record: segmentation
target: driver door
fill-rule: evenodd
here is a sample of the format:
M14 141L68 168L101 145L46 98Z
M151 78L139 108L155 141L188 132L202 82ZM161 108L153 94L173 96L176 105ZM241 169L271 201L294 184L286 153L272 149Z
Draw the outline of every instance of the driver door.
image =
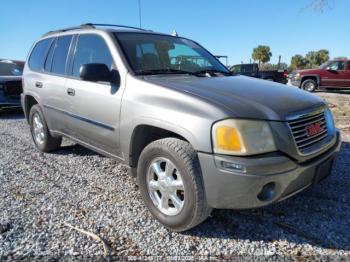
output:
M338 88L341 87L345 87L347 86L345 66L345 62L343 61L335 61L331 63L330 63L328 67L324 71L321 78L322 86L326 86Z
M73 58L71 64L71 77L67 79L66 85L67 91L67 98L69 102L71 110L69 127L73 137L81 141L106 152L117 156L120 155L119 136L119 117L121 102L121 92L119 87L115 84L104 82L93 82L80 79L80 69L81 65L91 63L102 63L107 65L111 69L115 68L112 56L107 44L102 36L95 34L80 34L75 47Z

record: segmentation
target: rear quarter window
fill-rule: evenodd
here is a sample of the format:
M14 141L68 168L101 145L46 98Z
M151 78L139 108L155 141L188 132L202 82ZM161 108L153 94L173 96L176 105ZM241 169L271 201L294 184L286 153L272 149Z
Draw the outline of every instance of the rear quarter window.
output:
M45 39L38 42L33 49L29 58L28 63L30 69L34 71L42 71L44 64L47 52L52 40L52 38L48 38L50 39Z

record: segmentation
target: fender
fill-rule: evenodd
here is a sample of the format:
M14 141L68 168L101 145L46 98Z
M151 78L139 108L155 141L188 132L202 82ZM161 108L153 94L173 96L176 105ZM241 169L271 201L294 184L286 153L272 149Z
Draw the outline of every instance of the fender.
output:
M28 122L29 111L28 113L27 115L26 108L28 101L28 97L30 96L34 98L38 103L41 107L42 106L41 101L39 97L35 92L27 91L27 92L22 94L21 97L22 100L23 98L22 107L23 105L23 110L25 117L27 120Z
M139 117L133 121L132 125L130 129L133 133L129 135L127 140L121 140L121 147L126 161L130 160L125 156L129 156L131 152L132 148L133 141L135 136L135 130L140 126L151 126L169 131L170 132L175 133L187 140L191 144L195 150L198 149L199 143L198 138L188 130L183 127L170 122L154 118L144 117ZM209 138L210 140L210 134L208 134Z
M307 75L303 75L301 79L301 83L303 82L306 77L315 77L316 79L317 84L319 87L321 82L320 81L320 76L316 74L305 74Z

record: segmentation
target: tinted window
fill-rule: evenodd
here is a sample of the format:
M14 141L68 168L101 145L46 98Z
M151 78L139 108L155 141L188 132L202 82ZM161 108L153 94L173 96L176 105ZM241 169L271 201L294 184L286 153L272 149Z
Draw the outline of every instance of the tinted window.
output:
M110 69L112 68L113 60L108 48L107 44L105 43L104 39L97 35L91 35L85 34L79 36L75 51L73 63L72 75L78 77L79 75L81 65L91 63L101 63L107 65Z
M50 44L52 40L51 37L50 39L46 39L39 42L34 47L29 59L28 63L30 68L35 71L40 71L42 70L45 59L46 53Z
M348 61L348 70L350 70L350 61Z
M72 37L71 35L67 36L63 36L58 38L55 45L55 50L53 56L53 58L51 68L51 72L57 74L63 74L65 73L65 69L67 57L68 52Z

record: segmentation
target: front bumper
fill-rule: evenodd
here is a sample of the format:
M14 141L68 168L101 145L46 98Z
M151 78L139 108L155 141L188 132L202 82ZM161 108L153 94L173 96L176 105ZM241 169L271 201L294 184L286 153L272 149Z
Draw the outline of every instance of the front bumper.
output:
M198 153L200 163L202 171L207 201L210 207L215 208L243 209L261 207L287 198L299 192L329 175L333 160L336 154L340 149L340 132L336 132L336 143L328 151L313 159L303 163L299 163L291 159L284 155L276 154L269 154L263 157L241 157L221 156L204 153ZM242 173L230 171L222 167L222 162L228 162L237 164L246 167L248 173ZM323 177L318 177L321 173ZM273 184L273 190L271 189Z
M19 98L18 99L14 98L8 98L8 97L4 95L2 90L0 90L0 111L14 109L20 109L21 107L21 102Z
M301 80L297 80L292 78L291 80L291 84L294 86L300 87L301 85Z

